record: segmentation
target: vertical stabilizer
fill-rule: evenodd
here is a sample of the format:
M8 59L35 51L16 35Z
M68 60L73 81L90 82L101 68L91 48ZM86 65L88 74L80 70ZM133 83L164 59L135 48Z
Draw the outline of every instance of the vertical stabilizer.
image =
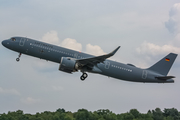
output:
M169 54L165 57L159 61L149 68L147 69L150 70L151 70L159 73L166 76L167 75L169 71L177 56L177 54L171 53Z

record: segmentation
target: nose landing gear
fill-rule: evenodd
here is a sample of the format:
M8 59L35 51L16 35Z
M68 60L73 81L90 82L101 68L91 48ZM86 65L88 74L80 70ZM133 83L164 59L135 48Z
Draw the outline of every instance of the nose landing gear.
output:
M88 74L87 73L83 73L81 77L80 78L83 82L88 76Z
M16 58L16 61L19 62L20 60L21 54L20 52L18 58Z

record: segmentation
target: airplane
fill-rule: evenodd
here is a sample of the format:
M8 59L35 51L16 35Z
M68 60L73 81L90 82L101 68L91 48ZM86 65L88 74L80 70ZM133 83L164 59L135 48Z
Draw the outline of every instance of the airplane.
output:
M42 59L46 59L45 60L54 62L59 64L59 70L68 73L78 72L78 71L82 72L82 76L80 76L80 78L83 82L88 76L87 72L99 74L118 79L128 81L134 82L153 83L174 83L174 80L171 78L176 78L173 76L167 76L167 75L177 56L178 55L174 53L170 53L159 61L150 67L146 69L142 69L135 66L131 64L125 64L107 59L112 56L117 52L120 47L119 45L114 51L113 51L108 54L103 55L99 56L95 56L80 52L69 49L54 45L39 41L24 37L12 37L9 39L3 40L2 43L3 46L11 50L15 51L19 53L19 55L16 61L19 61L22 54L24 54Z

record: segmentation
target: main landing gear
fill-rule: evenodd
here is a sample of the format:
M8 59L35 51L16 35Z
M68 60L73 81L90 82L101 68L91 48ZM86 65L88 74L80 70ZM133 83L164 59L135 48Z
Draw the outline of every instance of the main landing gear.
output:
M21 54L20 52L18 58L16 58L16 61L19 62L20 60Z
M81 77L80 78L83 82L88 76L88 74L87 73L83 73Z

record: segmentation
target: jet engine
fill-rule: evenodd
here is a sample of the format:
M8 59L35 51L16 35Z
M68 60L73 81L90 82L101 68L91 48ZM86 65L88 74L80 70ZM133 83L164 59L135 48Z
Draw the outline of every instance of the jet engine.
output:
M78 63L77 63L75 59L66 57L62 57L61 60L60 67L59 65L59 70L64 72L71 73L77 71L78 71L78 70L80 67Z

